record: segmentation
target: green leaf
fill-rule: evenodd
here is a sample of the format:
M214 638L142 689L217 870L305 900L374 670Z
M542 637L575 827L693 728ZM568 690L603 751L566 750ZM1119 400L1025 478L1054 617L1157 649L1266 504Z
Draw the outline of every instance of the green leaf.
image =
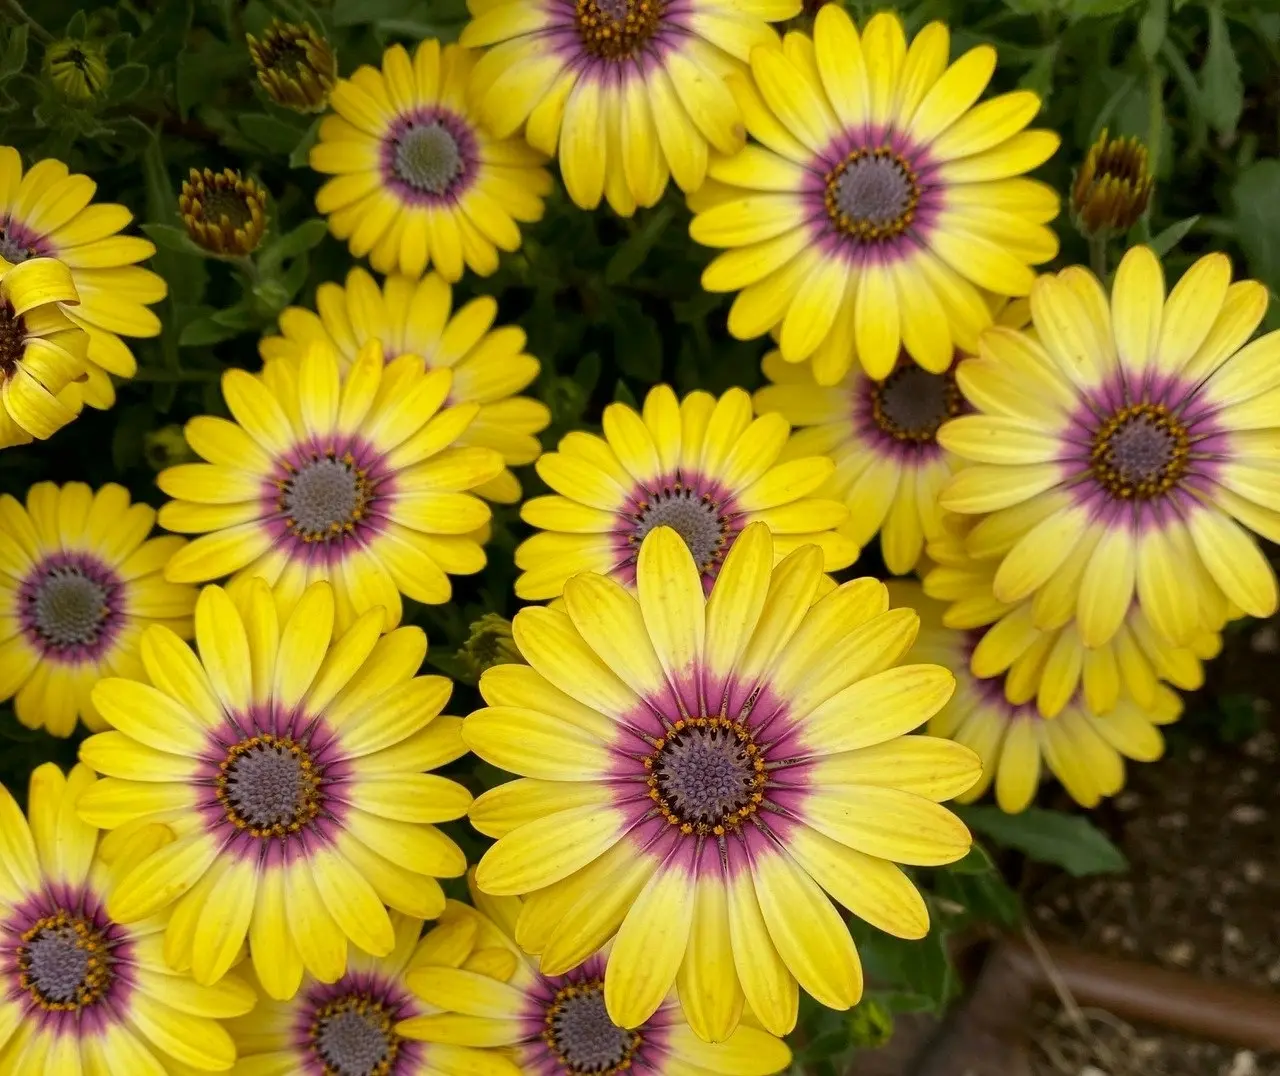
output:
M142 155L143 176L146 195L146 216L149 222L176 226L178 219L177 198L167 169L159 131L151 132L151 137ZM161 249L148 266L165 279L169 286L170 299L177 303L198 304L203 297L207 276L203 262L177 257L176 251ZM166 327L165 338L172 339L171 324ZM176 361L176 349L168 353Z
M1280 217L1275 207L1280 204L1280 159L1270 158L1257 161L1239 174L1232 188L1231 195L1239 242L1248 259L1251 274L1262 279L1273 291L1280 290Z
M1200 75L1202 90L1202 105L1207 121L1221 136L1229 136L1235 133L1244 105L1244 89L1240 68L1231 40L1229 28L1221 6L1216 3L1209 7L1209 32L1208 45Z
M1068 9L1069 18L1074 21L1086 18L1112 16L1126 11L1137 4L1141 0L1072 0Z
M1199 214L1174 223L1164 229L1149 241L1149 245L1158 256L1162 257L1171 251L1195 226L1200 219Z
M193 0L166 0L155 5L154 12L149 22L135 40L129 56L131 60L150 65L171 63L185 45L191 25L193 12Z
M1128 862L1118 848L1084 816L1031 807L1018 815L1010 815L993 806L955 808L967 825L1003 845L1019 850L1035 861L1056 864L1075 877L1124 871Z
M172 225L148 223L141 225L141 229L159 248L183 254L200 257L206 256L206 252L191 240L185 229Z
M211 87L234 86L238 83L248 84L250 79L250 60L244 44L232 45L217 40L208 40L200 43L198 49L189 44L178 57L175 64L175 92L179 115L185 120L193 108L208 103L211 96Z
M65 26L63 36L72 39L83 39L87 32L87 15L82 7L74 13Z
M225 324L215 319L218 315L210 315L194 319L183 328L178 341L180 347L191 347L211 345L233 338L245 330L239 327ZM223 311L224 316L229 312Z
M670 223L674 215L670 206L663 206L650 216L614 253L607 264L604 273L605 283L614 286L625 283L643 263Z
M1141 53L1149 62L1156 56L1165 38L1167 30L1169 0L1148 0L1147 8L1139 22L1138 31L1138 42Z
M335 27L353 26L373 23L389 19L411 17L416 6L416 0L336 0L332 10L332 16Z
M634 394L626 383L620 378L615 385L614 401L625 404L633 409L638 410L640 406L637 401Z
M273 275L285 261L312 249L322 241L328 232L328 226L325 220L312 217L267 245L261 252L258 258L258 267L262 274L268 276Z
M150 69L144 64L128 63L112 71L108 88L108 99L111 104L118 104L129 100L145 87L150 77Z
M288 163L291 170L309 166L309 152L318 140L318 133L323 117L317 117L308 128L289 155Z
M284 154L294 152L304 132L296 126L273 116L260 113L248 113L240 116L237 122L244 135L259 145L275 153Z
M26 63L28 52L28 39L29 35L28 26L24 23L14 27L10 33L3 53L0 57L0 81L6 80L21 71Z
M616 361L622 373L643 382L654 383L661 377L662 357L662 341L656 325L644 312L637 301L628 298L618 302L612 321Z

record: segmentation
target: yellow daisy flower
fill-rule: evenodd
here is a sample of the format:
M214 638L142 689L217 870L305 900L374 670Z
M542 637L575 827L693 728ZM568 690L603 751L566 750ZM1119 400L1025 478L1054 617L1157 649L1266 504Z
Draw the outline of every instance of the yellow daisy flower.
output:
M976 464L955 475L941 497L945 509L986 516L969 538L976 556L999 534L1001 549L993 594L1014 603L1053 583L1069 592L1085 646L1099 647L1116 634L1136 596L1153 628L1178 646L1223 623L1229 603L1254 616L1267 617L1277 609L1276 577L1249 531L1280 540L1280 486L1271 462L1280 454L1280 331L1246 345L1267 310L1267 289L1256 281L1231 282L1231 262L1221 253L1197 260L1166 298L1162 266L1152 250L1138 246L1124 255L1109 298L1093 274L1078 266L1038 279L1030 297L1034 336L997 327L982 337L981 357L960 364L959 386L980 413L953 419L938 434L943 447Z
M686 193L699 189L707 173L709 148L728 155L743 148L742 113L723 81L727 72L743 71L755 45L777 45L777 34L768 24L800 13L800 0L698 0L697 4L654 0L467 0L473 18L460 36L464 46L491 47L476 66L473 88L480 114L497 135L507 137L524 126L529 143L551 157L559 150L561 172L570 197L582 208L595 209L603 198L623 217L659 201L671 176Z
M551 182L542 156L519 139L496 138L478 123L467 98L475 55L459 46L424 40L411 57L401 44L386 49L380 70L364 64L333 87L328 101L334 113L322 120L317 143L310 152L310 165L318 172L334 175L317 193L316 210L328 216L331 233L380 272L419 277L430 264L449 282L460 279L465 265L483 276L498 269L498 250L514 251L522 244L518 223L539 221Z
M613 939L603 993L611 1022L635 1030L659 1011L674 984L694 1033L713 1043L731 1035L746 1003L771 1034L786 1034L796 1022L799 985L825 1006L846 1010L862 997L862 970L851 936L828 893L854 914L899 937L920 938L928 932L927 906L896 862L924 866L953 862L968 852L971 836L940 804L977 780L978 759L959 745L904 735L937 712L953 692L953 676L935 665L896 666L916 636L917 618L908 609L889 612L886 588L873 578L847 582L816 601L824 576L821 550L804 545L777 564L769 526L756 522L736 540L708 598L689 546L668 526L654 529L640 548L635 595L610 578L584 571L565 584L563 608L526 607L514 619L514 637L528 665L498 665L484 672L479 688L488 706L465 719L464 740L483 759L523 777L483 794L471 813L476 828L498 839L477 867L476 884L492 896L528 895L515 930L546 976L565 975Z
M693 1034L673 993L643 1024L629 1030L611 1022L603 993L608 952L593 954L576 967L556 975L544 975L514 940L525 904L518 897L490 898L471 887L476 908L450 901L442 920L425 938L422 946L431 953L406 975L408 986L425 1005L426 1013L406 1018L398 1027L401 1034L430 1043L429 1051L454 1042L485 1049L476 1072L570 1076L577 1074L657 1076L769 1076L789 1066L792 1053L779 1038L743 1023L725 1041L709 1044Z
M928 544L928 557L935 563L924 575L924 592L950 604L941 618L946 628L963 631L988 628L972 646L971 671L979 678L1003 677L1007 699L1017 707L1034 699L1040 714L1051 719L1081 699L1095 713L1108 714L1127 697L1146 709L1155 708L1162 693L1161 680L1191 692L1204 684L1203 662L1217 655L1221 648L1220 625L1200 632L1184 646L1176 646L1156 632L1142 606L1134 600L1114 635L1100 647L1086 647L1074 611L1074 562L1089 557L1087 548L1072 557L1074 561L1032 599L1010 604L995 598L992 587L998 561L973 559L960 532L949 516L946 535Z
M921 631L910 656L940 664L954 672L958 686L950 701L928 722L928 733L971 747L982 759L982 779L955 799L966 804L981 798L994 786L997 803L1006 813L1020 813L1030 805L1047 769L1079 804L1090 808L1121 790L1125 782L1125 759L1149 763L1163 756L1164 741L1159 727L1177 721L1183 706L1177 693L1163 684L1156 686L1152 702L1143 705L1126 696L1102 716L1079 696L1049 720L1032 704L1010 702L1004 674L984 679L973 673L971 656L990 632L956 630L945 626L942 606L923 596L917 583L894 584L893 603L907 605L920 613Z
M1031 266L1054 258L1059 244L1049 224L1059 212L1059 197L1050 187L1021 176L1053 155L1060 139L1049 131L1023 131L1041 108L1037 94L1019 90L974 106L995 71L996 53L989 45L975 46L948 67L949 33L942 23L930 23L908 44L898 15L883 12L870 19L860 36L840 4L826 4L817 15L813 37L789 32L781 48L757 47L751 52L751 79L731 78L749 132L758 143L710 163L708 188L698 195L690 235L704 245L727 249L704 271L703 286L713 292L740 291L729 312L729 330L746 340L778 328L782 356L795 363L814 355L820 383L838 383L855 356L873 379L889 377L902 347L923 367L939 374L950 364L954 348L975 354L979 335L992 319L979 288L1001 296L1027 295L1035 278Z
M29 443L34 439L46 439L78 415L82 402L82 386L87 378L88 335L65 315L62 304L76 304L79 300L69 269L51 258L34 258L16 266L0 261L0 448Z
M461 920L455 902L450 901L440 920L447 925L421 939L422 919L391 913L396 943L388 953L378 958L351 946L343 975L329 984L307 975L295 997L280 1002L264 992L252 1014L228 1024L242 1056L237 1072L249 1076L484 1076L520 1076L519 1070L503 1057L453 1042L430 1045L403 1037L396 1025L432 1011L410 991L406 978L438 966L443 973L461 967L490 973L486 958L515 959L495 947L479 950L479 932L470 920Z
M142 237L117 234L133 219L129 209L117 204L91 204L97 185L86 175L70 173L66 165L55 159L41 159L24 175L18 150L0 145L0 268L38 258L54 258L70 269L75 294L68 299L58 294L64 316L89 334L86 365L87 380L78 391L89 406L104 410L115 402L115 390L109 375L130 379L136 371L136 359L121 337L155 337L162 331L159 319L148 307L167 297L167 287L162 277L137 265L155 253L154 244Z
M260 378L235 368L223 375L223 394L235 421L206 416L194 418L184 428L189 445L208 463L184 464L164 470L156 479L162 491L177 499L160 509L160 524L172 531L202 535L176 554L166 568L166 577L177 582L203 582L235 573L233 588L256 576L270 583L282 616L286 617L309 583L324 578L334 585L340 629L371 608L382 607L389 629L402 619L401 593L430 605L449 601L452 592L448 575L479 572L486 558L474 534L490 521L490 508L470 491L502 474L503 458L492 448L457 444L481 408L478 402L448 404L454 377L447 367L426 372L422 358L409 353L384 364L382 346L372 340L359 350L344 379L332 348L313 341L299 362L270 362Z
M807 456L780 463L790 426L776 414L752 420L750 397L743 389L731 389L718 399L699 390L678 401L670 387L660 384L647 394L641 414L621 402L608 405L603 414L603 438L577 430L563 437L557 450L537 460L537 473L557 493L528 500L522 508L522 519L543 531L519 545L514 560L523 573L515 582L516 595L530 601L557 597L570 576L581 570L597 571L634 587L637 555L644 537L659 525L673 528L687 544L708 589L737 537L752 521L766 522L774 533L773 551L779 559L804 544L820 545L828 572L846 567L857 558L858 546L834 530L848 514L842 503L809 496L831 476L834 464L826 456Z
M186 540L173 536L149 538L156 518L156 510L144 504L132 504L124 487L110 483L93 492L87 484L40 482L29 488L25 507L9 494L0 495L0 702L13 696L16 718L28 728L44 727L52 736L70 737L79 718L93 730L106 727L91 700L91 687L104 675L134 676L141 670L138 654L140 637L149 624L160 623L188 639L191 635L196 589L164 581L163 567Z
M937 502L940 490L960 462L937 444L937 431L944 421L967 408L955 381L954 365L939 373L924 370L903 353L887 379L873 380L855 363L836 385L823 385L808 364L787 363L777 349L765 355L761 368L770 384L754 393L753 404L757 414L777 413L797 428L782 455L784 461L811 454L831 456L836 471L818 492L847 504L850 515L837 529L862 549L879 531L882 555L890 572L903 575L913 570L922 555L925 541L941 536L943 512ZM1026 303L998 304L997 319L1004 324L1025 324Z
M178 838L123 875L106 906L118 922L139 923L173 905L163 945L166 961L204 984L216 983L239 957L247 936L254 971L271 997L287 1000L299 990L304 969L323 982L335 982L345 971L349 941L373 955L387 955L395 945L393 926L384 905L424 919L440 914L445 898L436 878L461 876L466 868L463 852L433 824L463 816L472 798L464 787L426 771L464 755L458 719L437 717L452 688L443 676L415 676L427 649L421 629L404 627L381 637L382 613L374 609L336 636L334 591L324 582L311 585L288 618L279 617L266 584L258 579L241 593L239 607L221 587L205 587L194 612L198 655L167 628L152 625L143 635L141 656L148 682L106 678L94 688L94 703L114 730L98 734L81 744L81 759L105 777L77 801L81 819L107 829L154 821L171 827Z
M354 363L362 347L374 340L386 362L407 354L421 359L429 369L448 368L453 374L449 404L480 404L478 413L456 444L492 448L501 454L507 466L498 476L473 489L478 495L499 503L518 503L521 485L509 468L533 463L542 450L536 436L550 423L550 412L542 402L516 394L539 376L539 361L525 352L525 331L515 326L492 327L497 314L497 301L484 295L453 312L450 286L435 272L416 282L402 276L389 276L380 290L370 273L358 267L349 272L344 285L328 282L316 289L316 312L292 306L279 315L280 336L266 336L259 345L263 359L300 361L308 345L317 341L334 348L344 372Z
M0 1071L16 1076L124 1073L152 1076L189 1076L198 1071L227 1071L235 1061L235 1045L220 1020L248 1013L255 1001L253 989L234 974L213 985L198 984L165 964L163 937L169 917L164 914L126 925L107 910L120 881L147 858L169 846L172 835L163 825L134 827L100 838L97 828L76 818L76 798L99 787L88 766L76 766L66 775L49 762L31 774L27 820L8 791L0 785L0 1001Z

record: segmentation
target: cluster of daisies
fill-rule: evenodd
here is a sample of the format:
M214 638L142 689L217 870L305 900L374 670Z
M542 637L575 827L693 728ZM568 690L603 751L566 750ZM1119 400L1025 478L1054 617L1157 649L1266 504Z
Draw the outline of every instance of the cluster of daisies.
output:
M0 693L25 725L68 737L81 721L91 730L70 773L48 764L32 774L26 813L0 788L0 1072L366 1076L769 1076L788 1067L801 990L835 1010L858 1004L864 979L844 912L902 939L924 937L930 912L909 871L962 859L972 838L944 801L994 794L1005 811L1023 810L1048 770L1085 806L1122 787L1125 759L1152 760L1229 619L1275 612L1276 580L1253 535L1280 540L1280 334L1254 340L1268 293L1205 256L1170 291L1151 251L1131 249L1108 287L1081 267L1035 276L1056 255L1057 194L1025 176L1057 148L1026 91L980 100L996 62L984 45L951 62L949 31L935 22L908 41L896 16L876 15L860 31L837 4L821 8L810 35L770 27L798 13L799 0L474 0L461 45L388 48L381 67L276 88L331 103L311 156L331 230L386 278L355 268L261 342L262 367L223 375L227 417L197 416L184 431L197 461L161 472L162 509L132 503L122 487L41 483L0 501ZM657 202L672 178L691 201L695 241L721 250L703 276L708 290L734 292L729 331L773 340L758 393L649 391L640 408L610 404L599 434L574 430L543 454L548 409L524 394L540 367L488 297L454 309L450 285L467 269L485 275L541 213L553 154L574 202L627 215ZM3 149L0 168L0 444L47 438L135 371L124 337L155 335L164 282L136 264L152 253L122 207L92 204L93 181ZM421 671L428 644L402 602L449 603L453 577L483 570L493 504L516 504L534 532L515 552L520 599L508 655L480 677L484 707L464 719L443 714L453 685ZM517 777L479 794L435 772L470 752ZM893 581L834 580L876 536ZM464 820L493 842L474 869L441 824ZM527 498L513 469L532 464L550 493ZM440 881L465 877L471 903L448 899Z

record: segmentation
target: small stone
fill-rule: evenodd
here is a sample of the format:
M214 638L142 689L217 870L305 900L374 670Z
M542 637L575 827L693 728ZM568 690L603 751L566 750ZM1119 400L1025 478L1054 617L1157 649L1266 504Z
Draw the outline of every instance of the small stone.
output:
M1263 808L1250 804L1238 804L1228 813L1231 820L1243 825L1253 825L1266 820L1267 813Z
M1224 926L1223 931L1224 942L1233 948L1242 949L1245 944L1245 937L1243 931L1233 925L1229 924Z
M1255 631L1250 640L1251 649L1258 653L1271 654L1280 652L1280 634L1275 627L1268 624Z
M1101 931L1101 940L1109 944L1113 944L1119 940L1123 932L1121 927L1117 924L1111 923L1104 926Z
M1190 748L1188 755L1190 761L1197 764L1205 761L1206 753L1203 747L1197 745Z
M1183 940L1165 948L1161 954L1166 961L1185 968L1191 964L1195 956L1195 950L1191 942Z
M1180 811L1160 817L1159 824L1161 828L1168 829L1178 830L1186 828L1189 820L1187 814Z
M1256 1056L1252 1051L1242 1050L1235 1054L1226 1076L1257 1076L1259 1071Z
M1123 811L1130 811L1139 807L1142 802L1142 798L1140 794L1131 790L1124 792L1116 798L1115 803L1118 808Z
M1251 860L1245 862L1242 869L1245 880L1252 884L1256 884L1262 881L1266 873L1265 868L1261 863Z
M1265 973L1269 982L1273 984L1280 984L1280 960L1277 960L1267 968Z
M1087 1065L1079 1070L1078 1076L1111 1076L1107 1072L1092 1065Z
M1245 767L1240 770L1238 776L1241 783L1246 784L1252 784L1258 779L1258 771L1252 767Z

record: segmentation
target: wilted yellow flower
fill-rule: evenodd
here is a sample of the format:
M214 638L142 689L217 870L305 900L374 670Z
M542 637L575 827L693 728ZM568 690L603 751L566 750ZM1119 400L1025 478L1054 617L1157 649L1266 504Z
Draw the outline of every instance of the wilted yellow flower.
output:
M110 81L110 70L102 50L97 44L75 39L65 39L49 45L45 54L45 70L56 91L64 97L77 102L88 102L102 94Z
M207 168L201 172L193 168L183 186L178 205L188 234L197 245L212 253L222 255L246 255L257 249L266 228L266 192L255 180L243 178L240 172L229 168L217 173Z
M246 35L249 51L257 71L259 83L276 103L299 112L318 112L324 109L337 76L336 57L330 43L307 23L288 23L277 19L271 22L260 41L251 34Z
M1075 178L1072 191L1073 214L1081 231L1088 235L1110 232L1126 233L1146 211L1154 185L1147 148L1135 137L1112 139L1105 128L1088 153Z

